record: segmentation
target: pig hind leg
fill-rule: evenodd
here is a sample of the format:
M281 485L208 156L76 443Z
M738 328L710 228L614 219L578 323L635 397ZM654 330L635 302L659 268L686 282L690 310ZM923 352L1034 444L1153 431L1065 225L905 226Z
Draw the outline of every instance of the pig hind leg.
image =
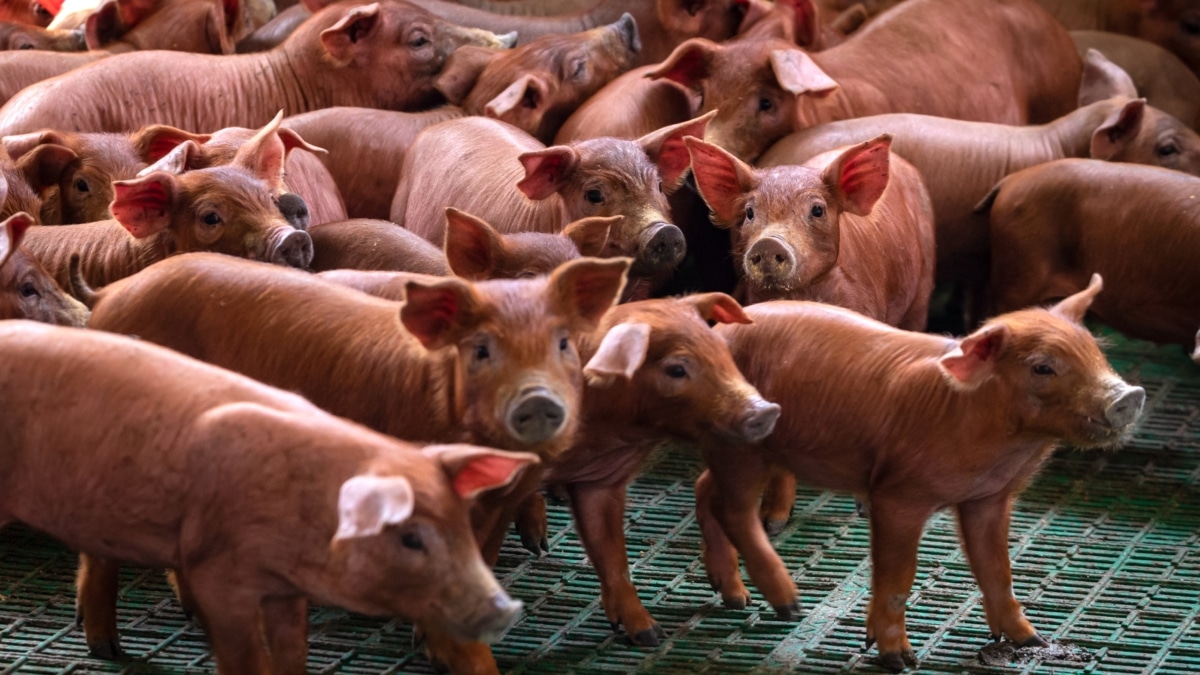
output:
M905 625L905 612L907 600L915 577L919 543L924 525L934 510L929 507L872 495L870 513L871 554L873 565L872 593L867 620L867 646L878 641L881 664L886 668L897 671L917 666L917 660L907 636Z
M764 529L769 537L774 537L779 535L790 521L795 502L796 480L793 474L782 468L776 467L771 469L771 475L763 494L760 513Z
M81 553L76 581L77 588L76 611L77 620L82 624L89 653L94 657L107 660L116 660L122 657L117 626L116 605L118 593L120 563L111 559Z

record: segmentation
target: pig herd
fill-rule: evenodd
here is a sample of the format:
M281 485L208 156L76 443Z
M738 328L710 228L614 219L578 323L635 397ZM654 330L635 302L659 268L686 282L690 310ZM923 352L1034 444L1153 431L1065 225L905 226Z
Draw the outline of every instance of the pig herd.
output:
M0 319L0 346L0 526L20 520L80 551L76 612L94 657L122 658L115 610L121 563L167 569L181 604L206 629L219 673L305 673L309 602L414 621L430 660L456 673L497 673L490 649L522 612L490 572L511 527L535 555L549 549L543 488L565 493L611 624L637 645L655 647L665 634L638 597L624 542L625 489L659 446L704 456L695 491L705 570L726 608L744 610L751 595L741 572L783 618L801 611L795 580L770 543L790 519L797 481L853 495L870 526L873 579L866 634L886 669L918 665L904 622L923 526L936 511L953 507L992 635L1026 647L1046 644L1015 598L1007 546L1011 504L1056 447L1115 448L1139 419L1146 393L1116 375L1082 321L1090 313L1130 336L1194 349L1200 322L1200 78L1200 0L427 0L0 0L0 219ZM965 338L925 333L934 296Z

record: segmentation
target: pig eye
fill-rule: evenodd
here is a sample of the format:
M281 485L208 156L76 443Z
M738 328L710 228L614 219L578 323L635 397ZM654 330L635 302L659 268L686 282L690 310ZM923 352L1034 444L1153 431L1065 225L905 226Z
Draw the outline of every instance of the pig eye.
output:
M760 99L758 107L759 111L762 112L770 111L773 107L773 102L769 99L764 97Z
M22 297L31 297L40 296L40 294L32 282L26 282L21 286L20 291Z
M417 49L430 44L430 41L426 35L421 33L414 36L409 40L408 45L410 48Z
M478 361L486 360L490 358L490 351L486 345L478 345L475 347L474 358Z
M1035 375L1042 376L1053 376L1057 374L1053 368L1046 364L1037 364L1032 367L1032 371Z
M584 197L589 203L596 204L600 204L604 202L604 197L602 193L599 189L591 189L586 191Z
M810 212L812 217L816 218L820 218L824 217L826 212L824 206L820 204L814 204L812 207Z
M583 77L586 73L586 61L580 58L574 65L573 70L572 77L577 78Z
M682 365L674 364L666 367L665 372L667 376L676 379L681 379L687 377L687 371Z
M1179 148L1173 143L1169 143L1156 148L1156 154L1161 157L1165 157L1176 154L1179 154Z
M570 345L568 338L564 337L560 339L559 345L560 351L564 351L564 352L568 350Z
M416 551L420 551L424 550L424 545L422 539L418 534L412 532L408 532L401 535L401 542L404 547Z
M82 193L86 193L90 192L89 186L86 180L82 178L78 178L74 183L74 187L77 191Z
M755 212L753 207L747 206L745 212L745 217L747 221L753 221L755 218Z
M220 216L215 212L209 211L202 216L202 222L207 226L214 227L222 222Z
M658 180L658 189L660 193L663 193L663 184L662 180Z
M34 44L26 42L21 44L16 48L19 50L29 50L34 49Z

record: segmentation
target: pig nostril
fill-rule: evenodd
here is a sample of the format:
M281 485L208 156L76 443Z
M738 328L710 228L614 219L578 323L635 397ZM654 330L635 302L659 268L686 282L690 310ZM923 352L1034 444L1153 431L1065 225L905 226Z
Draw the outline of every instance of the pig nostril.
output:
M751 260L752 264L757 265L761 264L761 256L759 255L752 255Z
M776 264L782 264L785 262L786 258L784 255L780 254L776 254L775 256L775 260Z

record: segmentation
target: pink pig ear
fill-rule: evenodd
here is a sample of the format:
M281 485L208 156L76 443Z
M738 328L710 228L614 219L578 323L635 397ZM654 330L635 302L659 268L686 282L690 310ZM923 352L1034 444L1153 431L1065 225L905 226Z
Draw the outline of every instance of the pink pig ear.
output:
M148 174L157 171L164 171L175 174L180 174L196 168L197 164L202 158L202 151L199 145L189 139L176 146L138 174L139 176Z
M795 35L795 42L802 47L811 48L816 47L820 36L820 24L818 10L814 0L777 0L776 4L785 7L790 8L794 15Z
M410 517L415 508L415 494L411 484L406 478L399 476L382 476L363 475L350 478L343 483L339 491L338 506L338 528L332 541L360 538L378 535L388 526L402 523Z
M745 194L755 188L758 182L753 168L720 147L693 137L688 137L685 141L690 154L693 175L699 192L714 216L714 224L728 229L742 220L744 214L742 210Z
M19 246L28 228L34 224L34 219L28 214L24 212L18 212L5 220L0 228L0 267Z
M704 80L708 79L711 75L713 60L722 47L704 38L693 38L682 43L656 68L647 73L646 77L652 79L666 79L677 83L689 89L699 90Z
M133 236L140 239L153 235L169 227L171 220L171 213L177 190L177 183L174 175L164 171L155 171L139 178L113 182L115 197L109 208L114 217Z
M123 24L121 19L117 0L107 0L98 7L86 18L84 26L84 34L86 46L90 50L100 49L112 42L117 40L128 30L128 26Z
M524 153L518 157L527 174L517 185L519 190L532 200L542 200L558 192L566 183L568 177L579 164L580 158L577 151L572 146L558 145L541 150Z
M1051 309L1052 313L1078 324L1082 324L1084 318L1095 298L1103 288L1102 277L1098 274L1093 274L1086 289L1065 298Z
M1089 48L1085 56L1078 101L1079 108L1093 103L1115 97L1135 98L1139 95L1135 84L1127 72L1104 56L1100 51Z
M1141 129L1144 118L1146 99L1134 99L1129 101L1120 109L1111 113L1093 133L1090 146L1090 156L1095 159L1110 160L1134 141Z
M613 383L618 377L627 380L631 379L644 362L648 351L651 327L644 323L622 323L611 328L605 335L595 353L584 367L583 372L589 384L595 386L607 386Z
M353 7L335 24L320 33L321 42L337 66L345 66L353 61L358 50L358 43L373 36L380 21L380 6L378 2L367 5Z
M166 125L151 125L142 128L130 136L130 140L134 148L135 153L147 163L155 163L185 141L191 141L199 146L211 140L212 134L197 134Z
M549 283L552 301L558 316L574 319L571 323L573 331L593 331L606 312L617 302L625 285L627 272L632 261L628 258L582 258L562 264L550 274Z
M525 74L506 88L485 105L484 114L488 117L496 119L505 119L512 116L514 112L527 114L535 112L543 108L549 99L549 86L543 79L532 74Z
M600 255L609 239L612 228L618 227L625 217L620 215L608 217L591 217L580 219L569 224L562 230L562 235L570 239L575 245L580 255L586 257L596 257Z
M61 134L52 130L44 130L42 131L3 137L2 141L4 148L10 157L15 160L40 145L49 144L68 146L68 140Z
M684 299L695 306L700 316L706 321L713 321L726 324L749 324L754 323L745 313L741 305L732 297L723 293L715 293L689 295Z
M451 270L455 275L472 280L480 280L488 278L494 268L496 259L504 251L504 243L498 232L489 224L481 219L451 207L446 209L447 226L443 248Z
M860 216L865 216L870 214L876 202L883 194L889 181L891 135L884 134L876 138L856 145L846 150L826 168L823 174L823 181L840 202L843 211Z
M974 333L962 339L957 349L941 357L938 364L953 386L963 390L971 390L983 383L994 371L995 363L1006 345L1010 334L1006 325L999 323L992 323L985 326Z
M473 288L465 281L453 278L433 283L412 280L405 285L405 301L400 311L400 319L405 328L429 350L434 350L455 342L466 331L474 327L479 300Z
M707 126L719 111L714 110L700 117L678 124L665 127L640 138L638 142L657 167L664 186L664 192L671 194L681 185L691 164L691 158L685 141L687 137L703 138L707 130Z
M507 486L519 478L524 471L540 462L537 455L530 453L502 451L464 444L426 446L423 453L441 463L451 481L456 493L464 499L472 499L483 492Z
M277 113L274 119L261 129L248 141L239 148L232 163L244 167L261 179L267 182L271 190L279 190L283 185L283 172L287 149L279 133L280 124L283 118L283 110Z
M839 85L820 68L807 53L799 48L790 49L772 50L770 57L772 69L781 88L794 95L809 94L824 96L837 89Z

